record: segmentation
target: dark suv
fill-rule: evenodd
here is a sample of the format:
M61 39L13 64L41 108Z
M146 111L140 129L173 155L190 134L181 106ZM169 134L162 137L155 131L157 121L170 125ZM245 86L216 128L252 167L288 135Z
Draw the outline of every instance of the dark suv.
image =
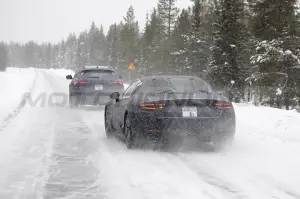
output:
M104 105L110 101L110 94L114 92L124 92L124 85L122 81L120 76L117 76L113 68L109 66L86 66L81 69L75 72L74 78L70 75L66 75L66 79L73 79L69 85L69 103L71 107L82 105Z

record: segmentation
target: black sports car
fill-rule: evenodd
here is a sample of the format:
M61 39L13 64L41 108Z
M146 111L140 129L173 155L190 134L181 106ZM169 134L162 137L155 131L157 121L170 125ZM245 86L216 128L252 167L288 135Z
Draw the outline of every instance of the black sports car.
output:
M124 140L128 148L137 147L152 144L156 147L163 148L170 146L176 146L187 140L195 143L204 142L212 143L215 149L220 149L229 142L233 141L235 133L235 112L231 102L224 98L217 95L212 89L210 85L200 78L191 76L149 76L134 80L121 96L119 92L115 92L110 95L112 99L105 107L105 128L107 137L115 136Z
M110 101L110 94L114 92L124 92L124 85L120 77L116 76L114 69L108 66L86 66L79 70L75 73L74 78L70 75L66 76L67 79L72 79L72 80L69 86L69 103L71 107L77 106L81 104L83 105L87 104L92 105L104 105Z

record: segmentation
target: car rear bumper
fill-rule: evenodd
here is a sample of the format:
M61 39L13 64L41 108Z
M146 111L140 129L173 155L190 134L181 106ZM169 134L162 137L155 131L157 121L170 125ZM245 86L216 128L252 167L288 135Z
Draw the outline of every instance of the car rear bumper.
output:
M80 93L76 92L78 93L70 93L70 99L71 97L75 98L76 103L80 104L95 105L103 105L109 102L111 100L110 98L110 94L112 93L99 93L95 92L85 93Z
M220 137L224 136L233 135L235 131L235 116L227 117L229 116L224 115L217 118L182 118L176 117L176 118L144 117L140 117L139 114L131 113L132 121L132 130L137 136L140 141L158 140L163 141L168 141L173 140L175 141L184 139L205 142L209 142L212 138L217 136Z
M89 95L102 94L106 94L110 95L111 93L116 92L122 93L124 91L124 87L123 86L120 86L116 87L104 87L103 90L95 90L94 87L77 87L79 88L73 87L69 87L70 94L71 93L85 95Z
M96 105L104 105L108 103L111 100L110 95L111 93L116 92L122 93L124 91L123 87L119 87L121 88L116 88L106 89L102 91L100 91L84 88L84 89L79 88L75 89L73 88L71 89L70 87L70 97L76 98L76 100L79 104Z

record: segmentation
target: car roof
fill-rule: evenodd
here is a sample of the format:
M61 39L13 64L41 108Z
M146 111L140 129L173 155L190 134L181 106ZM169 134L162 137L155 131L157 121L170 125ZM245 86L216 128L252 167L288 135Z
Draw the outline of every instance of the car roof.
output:
M79 70L79 71L90 70L105 70L114 71L113 67L109 66L85 66L80 69Z
M204 80L196 76L189 76L173 75L155 75L151 76L144 76L140 78L138 78L140 81L145 82L155 80L173 79L179 79L177 78L184 79L192 79L201 81L205 82Z

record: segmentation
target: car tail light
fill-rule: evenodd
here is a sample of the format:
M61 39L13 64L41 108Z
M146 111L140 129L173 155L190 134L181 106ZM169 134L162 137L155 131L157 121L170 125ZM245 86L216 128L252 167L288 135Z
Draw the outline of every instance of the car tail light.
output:
M75 83L74 81L74 86L81 85L85 85L89 82L83 81L76 81Z
M232 107L232 104L230 103L217 103L214 105L218 108L223 109L227 109Z
M118 81L114 81L110 83L113 84L117 84L123 86L124 86L123 82Z
M165 105L163 104L155 104L149 103L151 104L140 104L140 108L147 110L158 110L164 108Z

